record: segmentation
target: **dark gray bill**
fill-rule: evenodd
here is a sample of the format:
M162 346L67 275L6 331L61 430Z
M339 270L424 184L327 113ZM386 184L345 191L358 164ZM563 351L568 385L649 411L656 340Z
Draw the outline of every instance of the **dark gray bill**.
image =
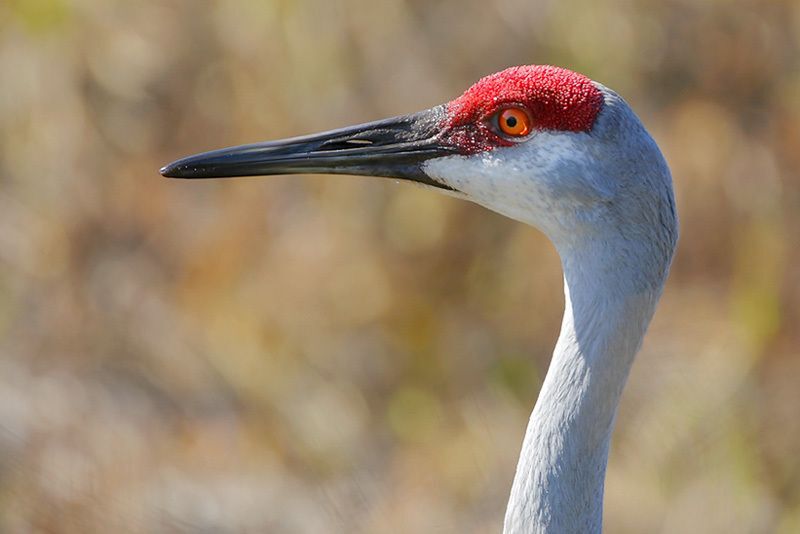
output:
M457 150L440 142L441 125L444 117L443 105L413 114L291 139L238 146L194 155L178 160L163 167L160 172L163 176L175 178L211 178L266 175L312 173L363 175L405 179L445 189L452 189L433 180L422 171L422 163L432 158L455 154Z

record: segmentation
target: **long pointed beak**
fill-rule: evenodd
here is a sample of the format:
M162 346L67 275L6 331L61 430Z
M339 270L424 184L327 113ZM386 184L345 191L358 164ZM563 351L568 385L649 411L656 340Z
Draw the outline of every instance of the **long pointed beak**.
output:
M457 153L456 149L441 142L441 134L445 111L443 105L417 113L311 135L283 140L238 146L189 156L166 165L160 171L163 176L175 178L211 178L266 175L312 173L363 175L404 179L444 189L452 189L431 179L423 170L422 165L426 160Z

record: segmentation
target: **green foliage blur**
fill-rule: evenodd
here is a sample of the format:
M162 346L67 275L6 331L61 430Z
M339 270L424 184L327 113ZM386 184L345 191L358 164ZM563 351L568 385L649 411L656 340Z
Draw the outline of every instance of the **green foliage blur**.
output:
M297 135L422 109L452 99L481 76L514 64L551 63L580 71L624 94L658 141L673 171L683 235L670 280L625 392L611 454L606 497L606 529L613 533L800 533L800 246L800 3L792 0L459 1L267 0L5 0L0 3L0 532L102 532L437 533L499 532L522 436L558 332L563 302L559 262L550 244L536 231L472 205L386 180L346 177L284 177L180 182L159 177L158 167L185 154L236 144Z

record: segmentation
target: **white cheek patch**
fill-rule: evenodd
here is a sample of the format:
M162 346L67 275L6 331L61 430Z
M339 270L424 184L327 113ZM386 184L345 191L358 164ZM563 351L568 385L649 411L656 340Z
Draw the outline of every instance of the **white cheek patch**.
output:
M502 148L469 156L450 156L429 160L422 168L430 177L459 191L468 199L499 213L543 229L562 227L576 220L576 210L606 199L611 194L602 183L592 183L592 158L586 149L587 141L581 134L538 132L528 140L512 147Z

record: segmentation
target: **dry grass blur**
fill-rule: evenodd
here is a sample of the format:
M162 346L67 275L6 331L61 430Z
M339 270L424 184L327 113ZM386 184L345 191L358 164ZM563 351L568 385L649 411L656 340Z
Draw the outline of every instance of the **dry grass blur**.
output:
M161 165L186 153L263 139L290 136L421 109L451 99L479 77L513 64L554 63L581 71L625 94L662 146L675 178L683 234L671 279L624 396L607 476L606 521L608 533L800 532L800 208L800 4L792 0L693 1L413 0L240 0L234 1L4 0L0 9L0 532L368 532L498 533L522 435L559 327L562 302L558 259L538 232L471 205L387 181L362 178L305 177L188 182L164 180L156 172Z

